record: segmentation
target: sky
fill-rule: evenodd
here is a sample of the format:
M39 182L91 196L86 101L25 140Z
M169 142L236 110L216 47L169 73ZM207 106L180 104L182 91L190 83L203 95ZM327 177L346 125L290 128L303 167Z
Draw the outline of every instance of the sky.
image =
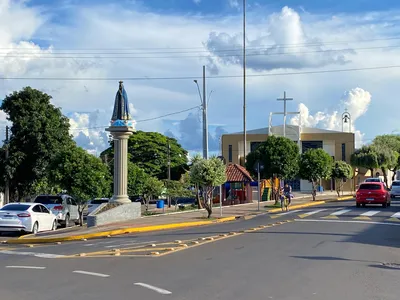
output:
M219 153L221 133L241 131L243 122L242 0L122 0L118 1L92 0L24 0L0 0L0 94L4 96L27 85L52 95L54 103L71 119L71 132L78 144L98 154L108 146L108 136L104 129L109 123L119 80L123 80L129 97L131 111L138 130L155 131L177 138L184 148L193 152L202 151L202 116L198 90L193 80L197 79L202 89L202 65L206 66L206 86L207 92L210 152ZM396 89L400 71L400 2L391 0L261 1L246 0L246 48L247 82L246 86L247 130L268 127L269 112L283 111L282 102L277 101L285 91L292 101L288 101L288 111L301 111L301 125L336 130L342 130L342 114L347 110L351 115L351 130L355 132L357 147L372 140L375 136L399 131ZM0 139L4 137L7 116L0 111ZM282 118L273 117L273 125L282 125ZM298 124L300 120L296 116L287 123Z

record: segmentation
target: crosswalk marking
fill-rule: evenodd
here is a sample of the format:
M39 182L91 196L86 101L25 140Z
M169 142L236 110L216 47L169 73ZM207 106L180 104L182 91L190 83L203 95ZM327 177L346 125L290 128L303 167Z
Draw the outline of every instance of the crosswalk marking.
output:
M390 217L393 218L399 218L400 220L400 212L398 212L394 214Z
M319 213L323 211L325 211L328 209L318 209L320 210L316 210L312 211L299 215L300 218L304 218L315 214Z
M365 216L370 217L375 215L381 212L379 211L371 210L373 211L368 211L362 214L361 215L361 216Z
M280 217L286 215L299 212L303 210L292 210L294 211L290 211L286 212L271 216L272 219Z
M351 211L352 210L347 209L343 209L345 210L341 210L333 213L330 215L337 216L342 215Z

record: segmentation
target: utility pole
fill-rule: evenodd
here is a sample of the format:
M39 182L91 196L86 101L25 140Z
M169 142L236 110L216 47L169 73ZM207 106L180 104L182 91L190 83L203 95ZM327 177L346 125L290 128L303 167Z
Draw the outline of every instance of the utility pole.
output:
M5 193L4 194L4 205L9 203L10 202L9 187L9 181L8 174L6 171ZM6 131L5 150L5 156L6 162L8 162L9 154L9 126L6 126Z
M208 160L208 127L207 112L207 108L206 89L206 67L204 64L203 69L203 102L203 151L203 157Z
M168 141L168 175L167 173L168 178L168 182L170 183L171 177L171 165L170 148L170 144ZM171 199L169 195L168 197L168 206L170 209L171 205Z
M245 167L246 159L246 147L247 143L246 130L246 0L243 0L243 139L244 143L243 150L243 164Z
M283 116L284 114L283 131L283 136L286 137L286 123L287 111L287 107L286 102L294 99L292 98L286 98L286 91L284 92L284 96L285 97L276 99L279 101L283 101L284 103L284 109Z

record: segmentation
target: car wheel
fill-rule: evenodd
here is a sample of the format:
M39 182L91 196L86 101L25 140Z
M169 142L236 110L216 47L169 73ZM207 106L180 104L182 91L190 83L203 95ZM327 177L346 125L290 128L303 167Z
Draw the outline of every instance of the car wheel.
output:
M387 207L387 203L383 203L382 205L385 209Z
M38 222L35 222L32 229L32 234L37 234L39 230L39 226Z
M360 208L359 207L362 205L360 203L356 203L356 207Z
M56 220L53 221L52 229L53 231L57 230L57 226L58 228L57 224L58 225Z
M64 226L62 227L67 228L69 227L70 217L67 213L64 223Z

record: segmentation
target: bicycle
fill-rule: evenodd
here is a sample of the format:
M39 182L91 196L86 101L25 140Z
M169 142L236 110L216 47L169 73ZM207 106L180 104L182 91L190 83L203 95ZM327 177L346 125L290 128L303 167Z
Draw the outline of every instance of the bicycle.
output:
M282 201L281 199L281 207L282 211L284 211L288 212L289 211L290 199L291 195L285 194L287 195L282 195L283 199Z

